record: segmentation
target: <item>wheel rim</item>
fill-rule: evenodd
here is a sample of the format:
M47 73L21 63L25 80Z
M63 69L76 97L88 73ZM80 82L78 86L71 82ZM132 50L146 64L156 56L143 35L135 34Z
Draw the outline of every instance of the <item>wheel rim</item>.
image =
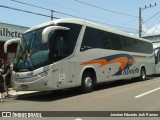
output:
M142 71L142 79L145 79L146 75L145 77L145 71Z
M92 86L92 81L91 77L86 77L86 78L84 82L86 87L88 87L88 88Z

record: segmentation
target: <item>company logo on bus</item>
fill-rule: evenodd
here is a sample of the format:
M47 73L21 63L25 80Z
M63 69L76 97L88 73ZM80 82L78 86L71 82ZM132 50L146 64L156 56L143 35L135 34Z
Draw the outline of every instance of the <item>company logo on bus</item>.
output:
M118 70L114 75L122 75L122 71L125 72L122 70L129 69L135 62L134 58L130 55L128 54L116 54L114 55L108 56L100 58L94 60L86 61L88 62L83 62L81 65L97 64L99 64L99 68L115 63L120 63L120 66Z

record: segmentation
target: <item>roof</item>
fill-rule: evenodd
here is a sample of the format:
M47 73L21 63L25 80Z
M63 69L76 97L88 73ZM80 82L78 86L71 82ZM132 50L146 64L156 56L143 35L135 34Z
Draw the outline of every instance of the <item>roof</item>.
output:
M129 37L136 39L138 39L149 42L152 42L146 39L141 38L128 34L130 33L127 33L114 29L101 24L96 23L89 21L81 19L73 18L61 18L63 19L58 19L54 20L44 23L38 25L29 29L26 31L24 32L26 33L31 31L37 29L48 26L55 25L58 23L74 23L83 25L85 24L87 26L99 29L110 32L117 34L118 34Z
M64 18L62 19L58 19L46 22L38 25L31 28L24 32L26 33L31 31L37 29L48 26L55 25L58 23L71 23L84 24L84 20L71 18Z

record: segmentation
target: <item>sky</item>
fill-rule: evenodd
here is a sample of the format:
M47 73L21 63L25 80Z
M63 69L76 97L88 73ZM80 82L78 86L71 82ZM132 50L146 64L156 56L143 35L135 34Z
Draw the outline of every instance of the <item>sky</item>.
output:
M134 35L138 36L139 22L139 7L143 8L142 13L142 36L146 36L155 35L159 34L160 30L160 0L16 0L38 6L60 12L68 14L79 17L85 19L94 21L104 25L110 27L123 31L127 32ZM32 27L41 23L46 22L51 20L51 18L42 16L35 15L23 12L13 10L0 7L0 22L12 24L29 27ZM43 14L51 16L51 12L47 10L37 8L15 2L11 0L0 0L0 6L6 6L25 10ZM54 11L53 16L59 18L71 18L71 16L64 15L56 12L55 13ZM153 7L155 4L156 2L156 6L151 8L143 9L145 6L150 7L150 3ZM86 4L82 3L84 2L88 4Z

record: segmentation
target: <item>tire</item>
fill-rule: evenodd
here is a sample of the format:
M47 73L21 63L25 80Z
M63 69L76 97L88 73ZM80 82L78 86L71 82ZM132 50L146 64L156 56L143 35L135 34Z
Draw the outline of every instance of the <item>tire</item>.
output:
M83 73L82 79L81 90L83 93L87 93L93 91L94 83L94 78L92 74L89 72L87 71Z
M146 73L145 68L141 68L140 75L139 79L141 80L145 80L146 78Z

